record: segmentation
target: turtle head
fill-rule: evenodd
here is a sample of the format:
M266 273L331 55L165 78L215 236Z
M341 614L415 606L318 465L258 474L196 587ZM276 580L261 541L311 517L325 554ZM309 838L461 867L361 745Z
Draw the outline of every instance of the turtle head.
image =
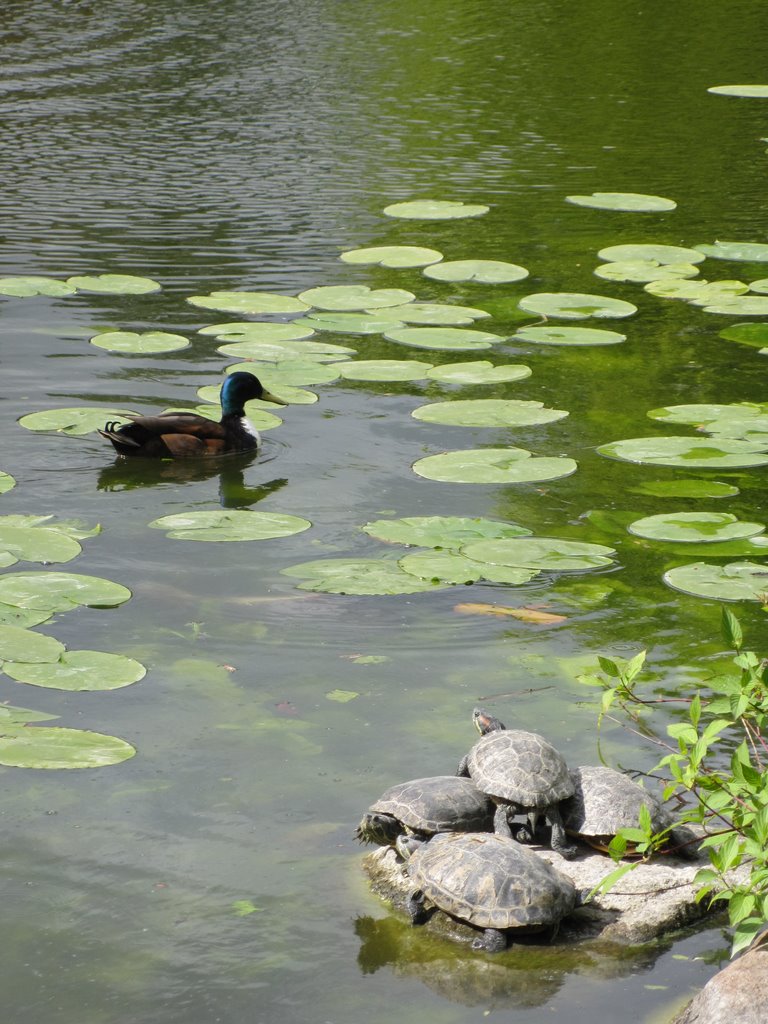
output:
M221 386L220 399L223 415L244 415L244 406L247 401L258 399L280 405L285 405L285 402L272 394L265 388L257 377L249 372L238 371L228 376Z
M425 840L413 835L402 833L397 838L395 844L395 848L400 857L407 862L413 854L418 849L424 844Z
M481 708L475 708L472 713L472 719L475 726L481 735L486 735L488 732L506 730L505 726L500 720Z
M363 816L355 832L356 838L362 843L372 843L382 846L394 846L397 839L403 832L403 826L394 816L382 813L369 812Z

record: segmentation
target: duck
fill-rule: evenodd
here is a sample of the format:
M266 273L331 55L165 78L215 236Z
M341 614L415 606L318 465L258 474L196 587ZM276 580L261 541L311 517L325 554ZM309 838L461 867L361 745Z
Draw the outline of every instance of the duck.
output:
M259 434L245 415L244 406L247 401L259 399L283 406L288 404L267 390L255 375L245 371L237 371L228 376L222 385L220 396L222 415L220 422L189 412L169 412L151 416L133 416L130 423L119 425L118 421L108 421L99 434L111 443L119 455L128 457L179 458L198 456L211 456L255 450L260 442Z

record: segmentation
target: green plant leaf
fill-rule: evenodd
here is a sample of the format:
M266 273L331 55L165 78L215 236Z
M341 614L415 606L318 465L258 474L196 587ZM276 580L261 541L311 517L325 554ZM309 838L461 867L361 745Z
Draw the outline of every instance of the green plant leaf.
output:
M694 305L703 306L704 312L712 313L720 315L745 316L768 316L768 296L737 295L731 298L718 299L714 301L710 298L692 300Z
M446 452L417 460L411 467L416 474L430 480L459 483L519 483L548 481L571 475L578 467L574 460L564 457L532 458L530 452L523 448L503 448L475 449Z
M474 542L462 547L462 553L473 560L499 565L536 569L542 571L580 571L603 567L614 563L616 552L612 548L601 545L542 537L528 537Z
M311 308L307 303L298 298L266 292L234 291L216 291L206 295L189 296L186 301L194 306L219 311L258 314L264 313L281 314L303 312Z
M434 249L405 245L400 246L383 246L350 250L340 254L340 259L346 263L355 264L376 264L390 268L405 268L422 267L439 262L443 259L443 254Z
M134 756L137 751L132 745L117 737L89 731L55 727L29 726L18 729L15 733L0 735L0 764L13 767L47 769L96 768L119 763Z
M314 333L314 326L306 323L304 318L287 323L240 321L223 323L201 328L197 333L208 336L213 336L219 340L234 341L271 342L296 341L311 337ZM319 343L319 350L323 351L326 347Z
M669 436L627 439L600 446L596 450L601 455L618 460L655 465L677 466L692 468L743 468L768 465L768 457L765 453L766 446L741 440L720 439L716 440Z
M541 402L497 399L475 399L475 400L440 402L422 406L412 411L413 418L426 422L449 425L483 427L502 427L539 425L560 420L568 415L567 411L545 408Z
M122 604L130 598L131 592L128 588L99 577L49 571L45 572L12 573L0 576L0 603L36 611L66 611L79 605L94 607L112 607Z
M485 260L484 259L450 261L425 267L423 272L425 276L438 281L453 282L474 281L487 284L509 283L521 280L529 276L529 271L525 268L505 261Z
M595 192L590 195L570 195L566 197L566 201L575 205L599 209L629 212L646 212L650 213L671 211L675 209L677 205L674 201L663 197L634 193L608 192Z
M563 293L535 293L521 299L518 306L525 311L549 317L568 319L605 318L625 318L637 312L637 307L628 302L603 296L584 293Z
M322 312L310 313L305 317L292 321L292 325L318 331L366 335L381 333L396 326L404 326L405 322L383 315L388 309L380 314L361 312ZM404 307L396 306L391 309L400 309Z
M760 84L738 84L736 85L727 85L708 87L707 91L714 94L743 97L758 98L764 98L768 97L768 85Z
M490 314L483 309L458 305L439 303L414 302L398 306L390 307L380 311L381 318L389 318L406 323L439 326L454 326L471 325L478 319L487 318ZM388 329L394 329L393 323Z
M433 364L414 360L357 360L344 363L334 364L344 379L363 381L412 381L426 378Z
M509 364L495 365L488 361L480 361L455 362L433 367L427 374L428 378L447 384L493 384L510 382L524 379L531 376L532 371L529 367L522 364Z
M72 436L80 436L104 427L107 421L130 417L136 414L126 410L117 409L113 407L85 407L54 409L28 414L20 418L19 423L24 428L35 431L54 431Z
M626 341L626 335L602 329L585 328L551 325L553 326L536 326L519 328L513 336L512 341L525 341L539 344L565 346L580 346L613 345Z
M383 334L386 339L413 347L427 349L466 351L486 349L504 340L501 336L478 330L443 327L411 327L388 330Z
M382 307L392 306L408 303L416 297L411 292L401 289L372 289L363 285L341 285L312 288L300 293L300 299L310 306L329 311L368 311Z
M0 494L5 493L17 485L14 477L7 473L0 471Z
M136 660L121 655L95 651L64 651L56 661L50 661L43 664L26 664L7 660L2 666L4 673L17 681L43 687L72 691L92 691L116 689L135 683L145 676L146 668Z
M74 276L67 279L67 284L80 291L84 291L109 294L129 294L133 295L146 294L158 291L162 288L159 283L149 278L131 275L103 273L99 275L89 276Z
M54 638L12 625L0 625L0 664L7 662L17 662L34 663L55 662L65 650L64 645Z
M698 306L707 306L713 303L729 300L748 291L748 285L738 280L723 280L712 282L704 280L675 280L668 279L652 281L645 285L644 291L659 297L689 301Z
M633 493L648 495L659 497L682 498L716 498L736 496L739 492L739 488L732 485L717 481L688 479L666 481L658 480L645 482L629 489Z
M644 283L663 280L677 280L695 277L699 272L697 267L689 263L661 264L653 260L625 260L602 264L594 270L595 275L604 279L614 281L636 283Z
M219 509L193 512L164 516L149 523L149 527L168 530L168 536L175 539L201 541L241 541L262 540L290 536L304 531L312 525L310 521L299 517L271 512L231 509Z
M52 297L59 297L74 294L76 290L75 287L66 282L52 278L39 276L0 277L0 295L19 297L29 297L39 295L44 295Z
M436 200L426 199L391 204L384 208L383 213L387 216L396 218L437 220L446 219L456 219L480 216L488 212L489 206L474 204L467 204L456 201Z
M70 536L57 530L40 527L13 526L3 522L4 517L0 517L0 552L5 551L13 555L15 559L45 563L63 563L71 560L81 553L82 549L77 540Z
M636 244L624 244L609 246L599 250L598 257L608 262L642 260L649 260L666 265L680 263L696 264L704 261L705 255L695 249L670 245L650 243L640 243Z
M768 323L745 323L733 325L721 331L719 337L757 348L768 346Z
M764 604L768 602L768 566L751 562L733 562L722 566L701 562L684 565L668 570L663 577L664 582L674 589L696 596L722 601L754 600Z
M723 512L683 512L648 516L637 520L629 525L629 532L635 535L654 540L678 542L713 543L721 541L751 537L764 532L765 528L764 524L739 521L735 515Z
M405 572L394 562L382 559L353 559L337 558L313 561L291 566L280 571L285 575L302 579L298 587L303 590L352 595L391 595L413 593L442 588L446 585L420 579Z
M729 241L717 241L713 244L697 244L694 248L708 257L722 260L756 262L768 262L768 244L760 243Z
M346 703L360 696L358 692L339 689L334 689L325 693L326 699L340 703ZM357 659L358 663L361 659Z
M169 352L183 349L189 346L189 340L180 335L158 331L139 333L120 331L106 331L91 338L90 343L98 348L117 353L142 355Z
M404 571L419 578L453 584L468 584L478 581L482 574L480 565L456 553L445 551L428 551L409 554L399 559L398 564Z
M340 375L335 363L320 363L312 360L290 359L275 363L260 363L253 360L250 341L223 345L217 349L224 355L251 360L250 370L257 375L268 390L274 390L277 394L283 386L301 386L328 383L338 379ZM257 349L260 343L256 342Z
M383 542L423 547L457 549L469 542L483 539L520 537L530 535L531 531L515 523L485 519L447 516L421 516L390 520L377 520L366 524L360 529L367 534Z
M309 361L324 363L346 360L351 356L357 355L355 349L327 342L309 340L305 341L292 340L282 341L259 341L250 338L248 342L249 359L275 363L294 360Z

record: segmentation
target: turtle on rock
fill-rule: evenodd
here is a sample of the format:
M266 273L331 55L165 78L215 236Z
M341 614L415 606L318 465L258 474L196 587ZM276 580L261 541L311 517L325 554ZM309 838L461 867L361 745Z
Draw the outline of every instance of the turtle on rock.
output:
M503 951L515 930L538 931L548 927L557 930L561 919L573 909L577 901L577 893L571 881L541 857L509 838L489 833L441 833L426 841L405 834L398 837L396 848L407 864L407 870L414 886L406 905L413 924L421 924L427 919L429 904L461 921L482 930L483 934L472 943L474 948L494 952Z
M551 828L550 847L568 860L577 854L577 848L568 843L560 815L559 802L574 794L574 784L563 756L538 733L507 729L499 720L482 709L474 708L472 715L473 721L481 736L459 764L456 775L470 777L479 789L490 796L496 805L493 829L498 836L513 837L509 818L519 814L527 815L529 826L518 829L514 837L521 842L533 842L539 817L543 816Z
M383 846L394 845L397 838L404 833L427 837L443 831L467 832L492 831L495 806L489 796L480 792L470 779L453 776L437 776L412 780L389 788L373 803L358 825L355 836L362 842L376 843Z

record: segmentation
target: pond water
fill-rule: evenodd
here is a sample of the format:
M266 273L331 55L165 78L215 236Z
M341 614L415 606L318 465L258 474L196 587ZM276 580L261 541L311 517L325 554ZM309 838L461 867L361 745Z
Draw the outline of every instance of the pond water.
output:
M693 431L650 421L647 410L680 403L761 401L766 356L718 337L735 320L593 276L599 248L643 241L688 246L722 240L765 241L765 101L709 95L709 85L763 80L768 22L753 2L616 5L561 0L405 3L239 0L97 3L5 0L0 75L1 275L135 274L163 284L156 294L0 298L3 452L0 465L18 484L0 498L0 514L49 514L103 527L62 570L105 577L131 588L133 599L115 609L80 608L39 627L73 649L86 647L135 657L149 669L142 682L116 691L71 693L0 679L0 701L60 717L54 724L119 735L137 747L137 756L117 766L70 772L2 768L3 994L13 1021L196 1022L383 1022L404 1013L441 1024L480 1021L492 1010L523 1024L554 1018L571 1022L651 1018L700 985L727 956L728 941L717 926L631 951L513 949L491 963L416 934L367 892L352 829L382 788L408 777L449 772L473 739L469 712L482 699L506 722L546 733L573 763L595 763L595 713L574 677L604 652L628 656L647 646L658 688L686 688L721 650L719 604L670 590L662 571L689 558L628 536L620 519L587 519L592 510L640 516L705 508L759 520L765 504L765 470L685 473L737 484L737 497L695 502L637 494L640 483L677 478L680 471L603 459L594 449L618 439ZM200 328L240 317L194 308L185 298L215 290L252 289L290 294L332 283L409 288L421 299L496 310L479 326L508 337L521 322L515 303L532 292L592 292L636 303L635 317L600 324L628 335L625 344L578 349L511 341L479 354L407 348L377 335L316 335L372 359L423 359L437 364L479 358L530 365L532 376L518 382L457 388L432 381L318 384L316 404L289 404L257 458L218 465L118 463L102 438L23 430L17 419L43 409L87 405L142 411L195 405L197 387L218 383L230 360ZM483 583L400 596L343 596L302 591L282 568L329 556L379 558L389 550L359 529L373 519L428 515L481 516L518 522L537 534L616 546L619 563L587 575L543 576L520 588ZM445 484L415 475L413 461L448 449L510 446L577 460L573 476L539 484ZM337 255L348 248L397 244L432 246L451 258L506 259L531 271L515 284L441 283L412 270L345 265ZM220 544L176 540L146 525L160 516L224 506L307 517L312 529L283 539ZM555 423L510 429L446 426L411 419L413 408L459 397L531 399L571 413ZM89 338L106 329L182 333L191 346L162 356L119 355L88 345ZM396 220L381 215L388 203L427 197L488 204L487 216L455 221ZM678 201L671 213L625 213L570 206L564 196L598 191L649 193ZM607 729L603 752L623 767L647 769L657 749L629 733ZM467 601L543 609L565 617L550 626L453 610ZM754 280L766 274L756 265L709 260L703 277ZM760 643L758 605L742 601L738 611L750 642Z

